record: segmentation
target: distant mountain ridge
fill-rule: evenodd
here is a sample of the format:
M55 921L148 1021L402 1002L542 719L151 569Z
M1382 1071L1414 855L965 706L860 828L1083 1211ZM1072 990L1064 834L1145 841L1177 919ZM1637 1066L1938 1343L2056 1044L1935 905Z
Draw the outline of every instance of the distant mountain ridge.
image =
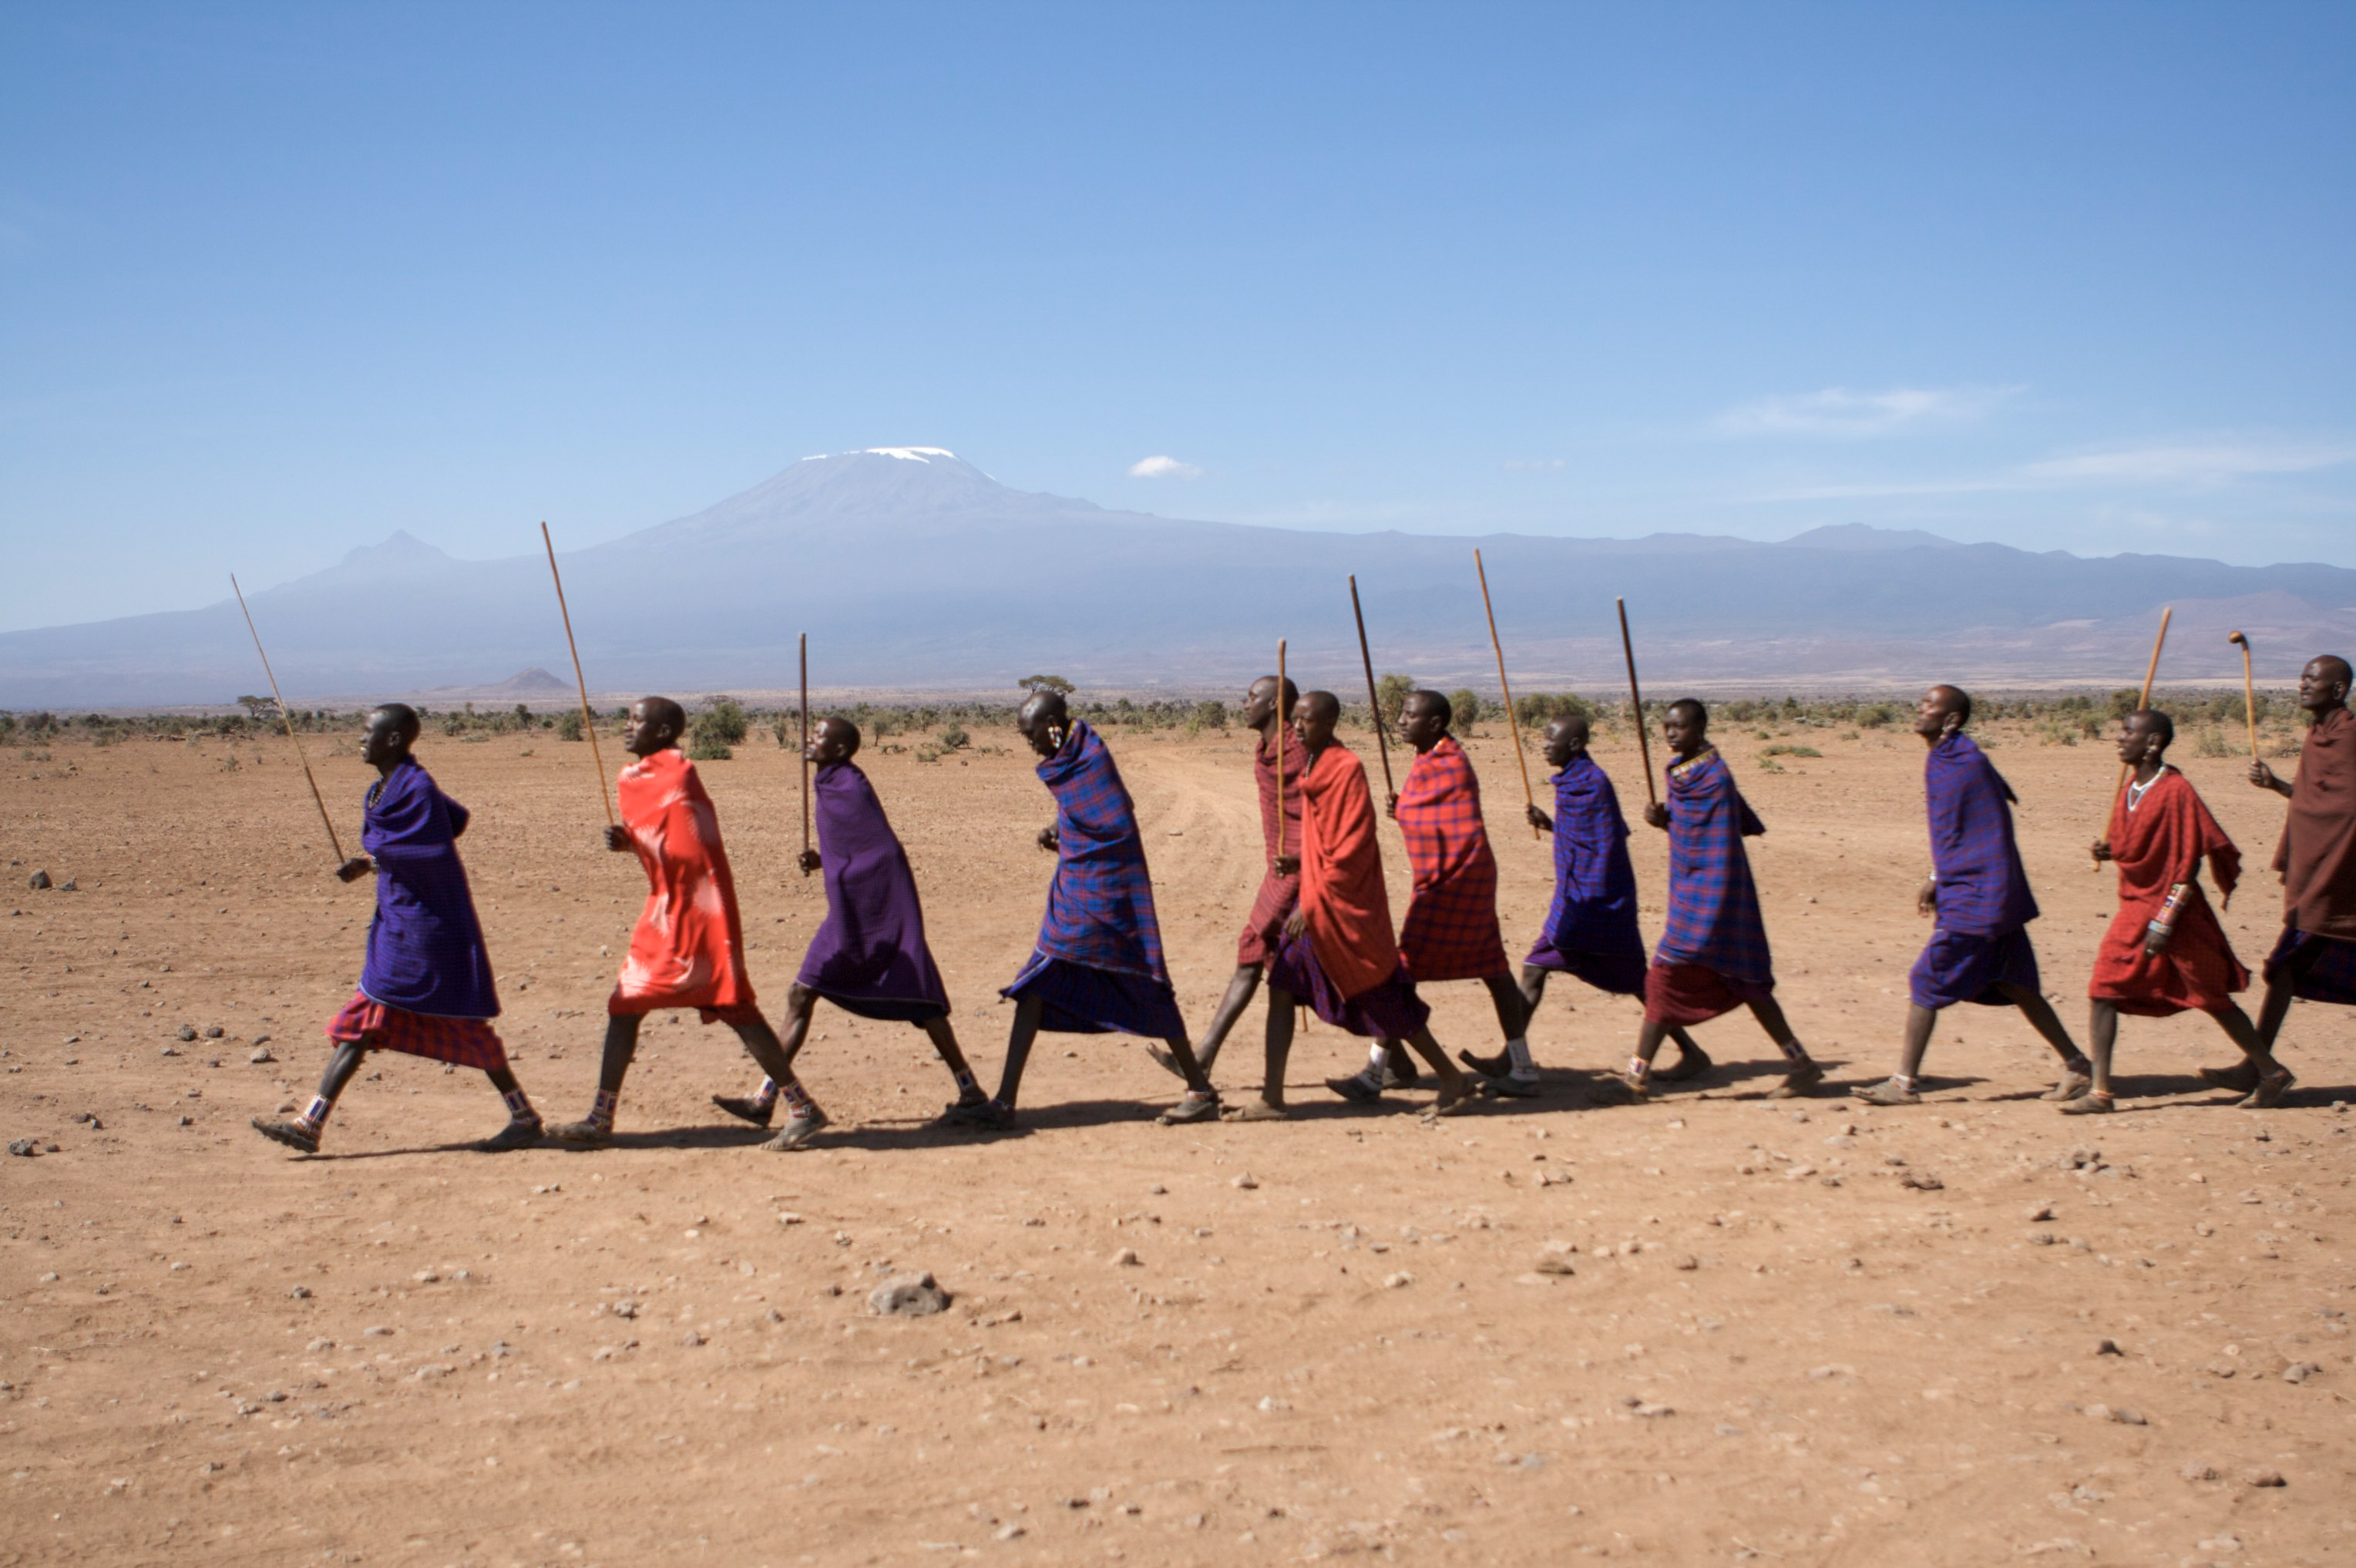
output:
M1160 517L1006 486L942 447L890 447L809 458L711 508L561 557L581 651L594 691L760 689L791 683L798 633L810 634L813 680L829 687L991 690L1044 668L1097 687L1192 688L1231 685L1269 666L1278 636L1290 638L1296 669L1341 690L1359 677L1345 578L1357 574L1377 666L1450 684L1494 681L1470 553L1483 549L1510 669L1518 685L1615 688L1622 678L1612 599L1627 598L1647 685L1913 685L1942 677L2017 685L2126 681L2139 673L2160 605L2177 610L2163 678L2220 678L2240 668L2224 632L2247 631L2265 680L2286 681L2313 652L2356 647L2356 571L2315 564L2253 568L2152 554L2092 560L1844 523L1770 544L1691 533L1628 539L1320 533ZM519 522L513 557L463 562L401 530L323 571L248 596L291 700L467 689L520 668L535 687L515 699L561 696L571 665L535 529ZM233 600L196 609L0 635L0 707L23 708L220 702L254 687L259 672ZM396 613L354 613L357 592L395 595Z

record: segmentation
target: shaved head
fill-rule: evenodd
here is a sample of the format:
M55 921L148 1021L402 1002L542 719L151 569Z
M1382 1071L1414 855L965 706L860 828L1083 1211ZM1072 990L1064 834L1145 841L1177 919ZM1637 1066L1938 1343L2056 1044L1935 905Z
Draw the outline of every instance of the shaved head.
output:
M414 709L403 703L387 703L379 706L371 711L371 726L380 719L389 721L393 731L405 744L413 742L421 732L421 720Z
M668 729L674 733L683 732L687 723L686 714L680 704L666 697L648 696L639 699L647 719L650 723Z
M856 755L862 744L862 737L857 725L846 717L833 715L822 720L818 728L818 734L839 742L844 760Z
M1670 705L1669 712L1684 715L1689 723L1706 729L1708 719L1708 709L1704 704L1697 699L1688 698L1678 699Z
M2352 672L2349 661L2338 656L2320 656L2312 662L2319 667L2326 678L2345 687L2356 683L2356 672Z
M1334 693L1323 690L1312 690L1300 699L1312 718L1324 723L1330 724L1337 721L1341 711L1341 704Z

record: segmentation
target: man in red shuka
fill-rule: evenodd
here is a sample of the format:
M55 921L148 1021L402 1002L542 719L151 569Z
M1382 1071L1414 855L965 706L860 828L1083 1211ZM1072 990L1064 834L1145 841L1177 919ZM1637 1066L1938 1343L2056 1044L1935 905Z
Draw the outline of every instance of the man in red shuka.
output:
M788 1149L823 1125L826 1118L795 1078L781 1043L758 1009L745 967L738 905L715 812L691 763L676 747L686 722L680 705L667 698L648 697L633 705L625 732L625 749L639 760L621 772L618 791L623 824L605 832L609 851L636 851L649 878L649 894L609 1004L599 1086L591 1114L584 1120L549 1130L551 1137L573 1145L601 1146L611 1142L620 1090L631 1063L645 1014L659 1008L696 1008L704 1022L728 1023L792 1108L789 1127L769 1147Z
M2222 898L2229 899L2240 874L2240 854L2187 779L2164 760L2174 732L2171 720L2163 712L2140 709L2123 720L2117 754L2135 773L2115 804L2107 835L2093 846L2094 857L2119 867L2119 908L2099 947L2090 987L2094 1091L2059 1107L2064 1115L2108 1114L2115 1109L2110 1072L2120 1013L2159 1018L2195 1008L2211 1015L2257 1071L2257 1085L2243 1104L2253 1107L2276 1104L2292 1076L2273 1059L2251 1021L2231 997L2249 987L2250 974L2237 960L2198 880L2204 859Z

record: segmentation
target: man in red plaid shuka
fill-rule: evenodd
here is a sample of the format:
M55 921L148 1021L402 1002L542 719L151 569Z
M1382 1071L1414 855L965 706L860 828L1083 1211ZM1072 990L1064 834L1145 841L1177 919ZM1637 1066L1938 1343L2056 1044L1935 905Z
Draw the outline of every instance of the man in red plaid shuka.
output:
M1497 868L1483 819L1477 777L1461 744L1449 733L1453 711L1446 696L1420 688L1407 698L1399 723L1400 734L1418 753L1398 793L1387 802L1388 813L1400 826L1413 873L1413 892L1401 927L1399 947L1409 976L1419 987L1440 980L1479 979L1489 988L1505 1045L1505 1068L1489 1085L1508 1093L1535 1093L1537 1082L1525 1035L1526 1008L1504 946L1496 912ZM1379 1097L1386 1061L1405 1060L1398 1040L1383 1040L1371 1048L1367 1066L1355 1076L1329 1081L1329 1086L1348 1099L1366 1101ZM1483 1069L1493 1064L1466 1054L1463 1060Z

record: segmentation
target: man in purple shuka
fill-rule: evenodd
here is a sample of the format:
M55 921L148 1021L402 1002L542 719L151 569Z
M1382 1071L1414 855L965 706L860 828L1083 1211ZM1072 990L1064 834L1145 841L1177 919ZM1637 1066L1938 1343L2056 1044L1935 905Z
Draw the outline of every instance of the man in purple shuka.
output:
M510 1118L506 1129L474 1147L494 1152L528 1147L542 1138L542 1123L509 1068L501 1040L489 1022L500 1010L482 933L456 844L471 819L466 808L442 793L410 752L420 732L420 716L405 704L387 704L372 711L360 758L380 774L365 797L362 855L345 861L335 873L345 883L375 873L376 911L369 930L364 966L355 994L326 1029L336 1048L315 1096L305 1112L287 1121L253 1119L252 1125L264 1136L306 1154L316 1153L324 1121L369 1051L387 1050L483 1071L506 1101Z
M1963 732L1971 716L1971 699L1956 686L1940 685L1930 688L1919 702L1914 730L1927 746L1925 786L1934 870L1918 893L1918 915L1937 917L1935 931L1910 975L1911 1003L1900 1072L1884 1083L1854 1091L1858 1097L1883 1106L1919 1104L1919 1073L1939 1010L1959 1002L2017 1007L2063 1061L2063 1077L2043 1098L2068 1102L2089 1093L2093 1070L2040 991L2037 960L2026 927L2039 913L2018 849L2010 807L2017 797L1975 741Z
M1041 690L1025 701L1018 714L1017 726L1040 759L1037 773L1056 799L1057 824L1040 832L1037 843L1059 857L1034 954L1002 995L1017 1003L998 1094L990 1101L949 1106L947 1118L967 1125L1011 1128L1021 1079L1039 1029L1081 1033L1119 1032L1162 1040L1189 1088L1184 1100L1157 1119L1166 1125L1217 1118L1219 1104L1192 1050L1164 965L1151 880L1134 806L1108 750L1088 725L1070 718L1061 694Z
M782 1048L789 1066L802 1047L819 998L862 1017L911 1023L924 1029L956 1081L962 1106L986 1104L950 1026L948 997L926 940L922 907L906 855L868 778L852 762L862 741L860 731L849 719L834 715L819 722L806 752L815 765L814 807L819 849L804 851L800 863L804 874L822 869L829 911L787 994ZM768 1125L780 1092L776 1080L766 1078L755 1096L714 1096L719 1108L762 1126ZM780 1151L803 1148L828 1119L813 1101L765 1147Z
M1644 998L1648 959L1639 927L1635 879L1627 842L1630 833L1610 777L1589 753L1590 721L1583 713L1558 714L1546 727L1544 756L1555 769L1556 812L1550 816L1532 804L1526 810L1530 825L1553 836L1556 882L1553 901L1537 941L1523 961L1519 980L1527 1016L1534 1019L1551 972L1564 972L1608 994ZM1510 1051L1489 1059L1460 1051L1459 1059L1483 1073L1492 1094L1526 1097L1537 1090L1535 1063ZM1691 1079L1713 1064L1681 1025L1665 1030L1681 1053L1673 1066L1655 1075L1665 1082Z

